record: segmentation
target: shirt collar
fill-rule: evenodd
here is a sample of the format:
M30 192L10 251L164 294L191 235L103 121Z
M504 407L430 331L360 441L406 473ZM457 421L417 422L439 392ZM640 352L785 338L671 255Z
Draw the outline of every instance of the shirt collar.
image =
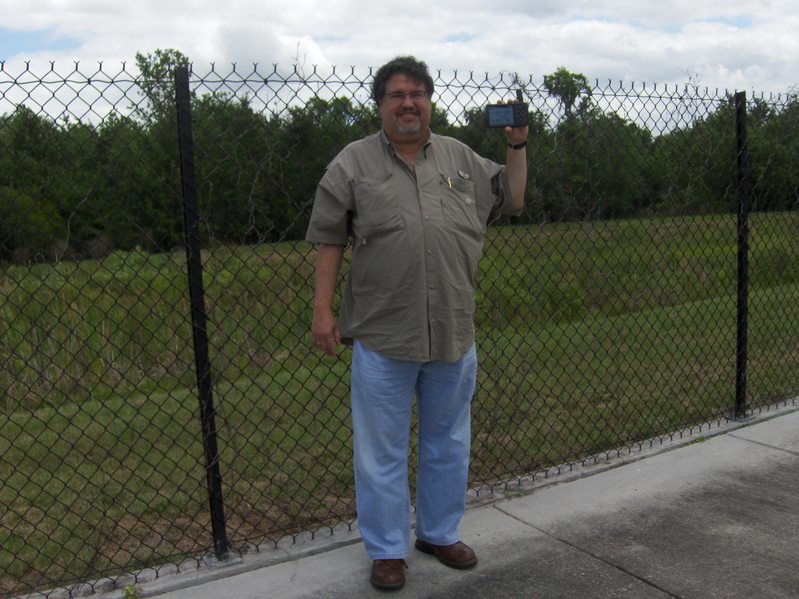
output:
M396 151L394 143L390 141L385 132L381 126L380 133L380 138L383 143L387 148L392 155L396 155ZM427 135L427 139L423 146L425 153L426 158L432 142L435 135L428 127Z

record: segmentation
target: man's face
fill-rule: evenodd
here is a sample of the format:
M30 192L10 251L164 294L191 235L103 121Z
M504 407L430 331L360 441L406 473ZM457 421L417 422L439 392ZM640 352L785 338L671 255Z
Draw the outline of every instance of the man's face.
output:
M386 92L379 105L379 110L384 130L389 138L394 142L413 141L426 138L430 122L432 110L432 104L423 82L417 82L401 74L391 76L386 85Z

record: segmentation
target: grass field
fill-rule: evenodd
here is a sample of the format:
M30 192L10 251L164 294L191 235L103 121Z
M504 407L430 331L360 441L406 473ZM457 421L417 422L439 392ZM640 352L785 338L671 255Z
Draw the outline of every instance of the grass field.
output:
M28 267L6 266L0 273L0 504L8 507L0 518L0 593L83 580L207 551L211 543L183 253L152 255L136 251L115 253L103 260ZM473 412L472 485L487 484L673 431L729 413L735 398L736 324L736 232L734 216L715 216L490 228L479 278L477 325L481 368ZM216 249L203 255L220 456L229 533L234 548L354 517L348 400L348 349L333 358L321 358L308 344L314 255L308 243ZM796 212L751 216L748 385L750 405L763 405L799 392L799 222Z

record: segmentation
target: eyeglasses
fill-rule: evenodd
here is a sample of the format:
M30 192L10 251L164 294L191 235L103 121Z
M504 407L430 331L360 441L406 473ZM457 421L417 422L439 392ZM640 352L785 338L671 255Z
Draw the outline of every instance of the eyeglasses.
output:
M409 93L395 92L385 94L385 97L390 101L394 103L402 103L407 96L414 102L419 102L425 100L428 96L426 91L417 90Z

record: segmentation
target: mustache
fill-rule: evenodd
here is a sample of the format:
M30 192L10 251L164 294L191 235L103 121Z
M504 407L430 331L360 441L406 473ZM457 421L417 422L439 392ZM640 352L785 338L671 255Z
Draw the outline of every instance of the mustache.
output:
M397 113L398 116L402 116L406 114L409 114L420 115L420 111L414 108L407 108L403 109Z

